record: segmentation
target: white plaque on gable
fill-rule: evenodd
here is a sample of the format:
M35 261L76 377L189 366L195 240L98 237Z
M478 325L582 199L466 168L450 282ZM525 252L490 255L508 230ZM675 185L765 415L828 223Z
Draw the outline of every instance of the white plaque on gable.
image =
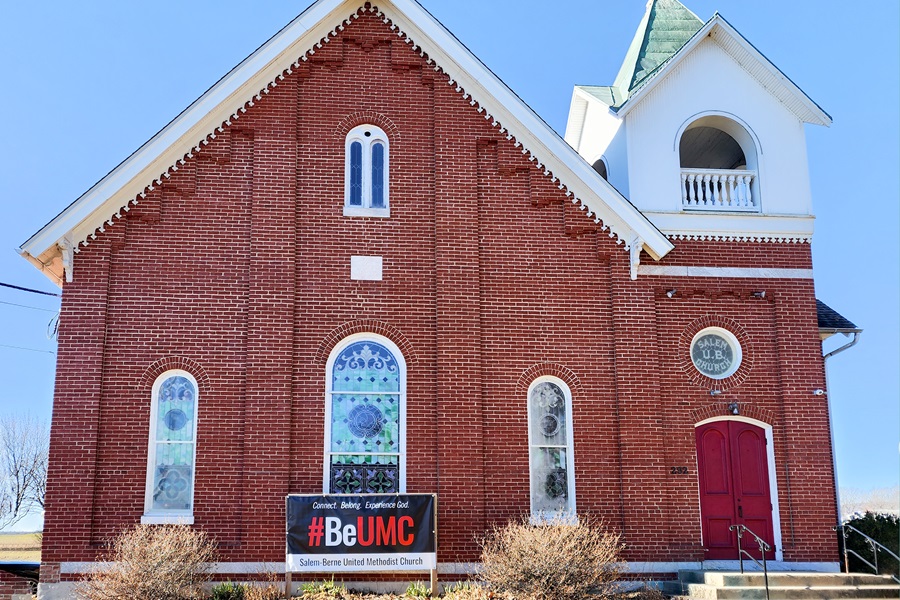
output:
M351 256L351 280L358 280L381 281L383 278L383 258L380 256Z

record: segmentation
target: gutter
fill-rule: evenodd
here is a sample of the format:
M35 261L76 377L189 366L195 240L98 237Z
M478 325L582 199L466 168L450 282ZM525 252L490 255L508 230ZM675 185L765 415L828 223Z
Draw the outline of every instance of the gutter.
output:
M838 520L838 525L843 524L843 518L840 494L838 482L836 452L832 409L832 405L829 394L826 399L828 409L829 425L829 431L831 439L832 461L833 466L834 488ZM823 365L826 382L826 389L830 391L830 387L828 379L827 359L840 353L852 347L857 344L860 338L862 331L860 328L855 330L845 330L841 331L835 330L834 333L843 333L848 334L852 333L853 339L847 343L828 353L823 356Z

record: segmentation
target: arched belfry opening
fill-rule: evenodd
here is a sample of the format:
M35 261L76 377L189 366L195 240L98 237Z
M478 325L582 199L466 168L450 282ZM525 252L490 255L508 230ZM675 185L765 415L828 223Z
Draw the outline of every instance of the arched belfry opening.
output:
M601 157L596 160L592 165L593 169L604 179L608 181L608 169L605 160Z
M757 146L752 136L742 125L726 117L715 115L698 118L683 130L678 145L681 171L682 191L682 209L689 210L758 212L760 208L758 185L758 157Z
M680 161L682 168L712 169L725 170L741 170L746 169L746 156L737 141L727 133L715 127L699 126L685 131L680 142Z

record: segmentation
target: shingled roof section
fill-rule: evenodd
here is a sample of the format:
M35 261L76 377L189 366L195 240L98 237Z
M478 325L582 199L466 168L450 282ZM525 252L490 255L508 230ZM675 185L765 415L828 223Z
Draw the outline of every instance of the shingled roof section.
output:
M677 0L649 0L645 14L632 41L614 84L625 96L640 85L643 81L682 48L703 26L704 22Z
M824 331L836 333L849 333L862 331L856 325L844 317L820 300L816 299L817 309L818 326L820 331Z

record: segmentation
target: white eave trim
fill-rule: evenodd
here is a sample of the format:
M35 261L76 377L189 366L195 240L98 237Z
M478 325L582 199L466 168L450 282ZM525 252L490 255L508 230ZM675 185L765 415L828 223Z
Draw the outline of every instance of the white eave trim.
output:
M629 248L629 241L637 235L643 242L644 249L654 258L661 258L673 248L670 242L629 202L605 180L565 141L425 9L413 0L396 0L379 7L394 22L405 22L406 32L451 79L451 84L463 89L489 120L522 146L523 150L538 167L560 184L587 213L610 230L610 237L616 236ZM399 11L400 20L396 18L394 10Z
M589 104L584 98L578 87L575 87L573 93L568 114L566 130L564 137L565 141L579 153Z
M101 233L148 190L159 184L226 126L240 117L246 106L269 91L291 67L330 39L329 35L363 4L355 0L319 0L231 71L150 140L22 245L20 254L37 259L59 253L55 245L69 233L76 247ZM447 30L414 0L387 0L377 8L399 28L397 36L406 37L414 50L426 51L436 71L443 71L486 118L523 148L523 152L593 218L628 247L628 241L639 237L650 255L659 259L673 248L663 234L601 177L565 142Z
M315 3L235 67L147 142L23 244L19 250L37 259L68 233L73 232L77 243L109 220L110 226L114 215L166 173L195 147L230 121L251 98L259 93L267 93L275 74L289 68L294 59L286 60L284 56L295 56L289 50L302 44L307 39L325 29L324 23L330 22L329 15L342 3L337 0L329 0ZM304 55L305 50L296 49L296 56Z
M619 116L624 117L640 103L659 82L673 71L691 51L709 37L730 55L802 121L816 125L831 126L832 118L802 90L770 61L720 15L716 14L672 57L622 104L616 111Z
M573 92L566 129L565 137L565 141L579 152L584 131L584 127L588 110L589 110L592 103L617 118L621 118L619 114L612 110L610 106L584 90L584 86L575 86Z
M735 213L658 213L649 211L644 214L670 239L721 240L726 241L775 242L810 242L814 233L815 217L806 215L766 215Z

